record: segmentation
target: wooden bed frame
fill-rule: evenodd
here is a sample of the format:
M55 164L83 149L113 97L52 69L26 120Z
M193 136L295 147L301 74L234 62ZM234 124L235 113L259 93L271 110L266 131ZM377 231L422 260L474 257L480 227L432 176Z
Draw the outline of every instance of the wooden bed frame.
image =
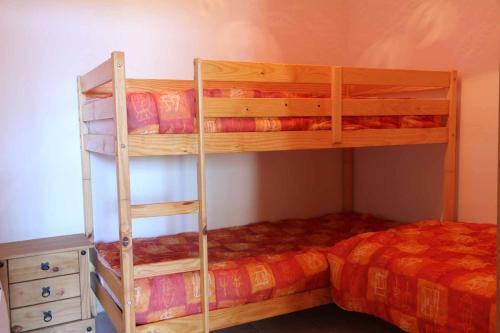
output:
M126 79L123 52L113 52L109 59L78 79L85 227L87 237L93 239L90 152L114 156L116 160L120 239L121 243L121 278L117 278L110 270L95 259L94 291L118 332L132 333L187 332L205 332L317 306L331 302L329 289L320 289L230 308L208 311L207 229L205 179L205 153L218 153L343 148L343 211L353 211L353 148L358 147L440 143L447 144L444 162L443 220L455 220L456 154L456 72L376 69L326 66L286 65L219 61L195 60L195 81ZM131 204L130 191L129 158L138 156L181 155L194 154L198 156L198 200L137 205ZM133 265L132 220L138 218L195 213L199 216L200 257L142 265ZM197 134L128 135L126 92L155 91L194 88L196 93ZM200 270L202 313L195 315L136 326L134 304L134 279ZM332 131L257 132L245 133L204 133L203 123L204 117L282 117L286 116L328 116L332 118ZM371 129L342 131L341 116L378 116L382 115L438 115L447 116L446 126L434 128ZM211 98L203 96L203 88L231 88L229 87L323 93L331 98ZM447 89L447 97L441 99L409 98L379 98L385 94L408 93ZM95 121L112 123L111 130L98 134L89 134L89 128ZM122 306L115 303L97 275L104 280ZM356 99L359 95L373 98Z

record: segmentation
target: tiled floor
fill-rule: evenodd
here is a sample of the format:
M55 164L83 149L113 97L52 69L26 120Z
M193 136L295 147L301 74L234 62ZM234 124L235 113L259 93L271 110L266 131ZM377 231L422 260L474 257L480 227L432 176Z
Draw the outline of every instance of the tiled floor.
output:
M379 319L366 315L344 311L334 305L329 305L320 307L251 323L217 331L217 333L275 333L279 332L288 333L399 333L404 332L397 328ZM114 329L105 315L99 315L97 321L97 333L115 333Z

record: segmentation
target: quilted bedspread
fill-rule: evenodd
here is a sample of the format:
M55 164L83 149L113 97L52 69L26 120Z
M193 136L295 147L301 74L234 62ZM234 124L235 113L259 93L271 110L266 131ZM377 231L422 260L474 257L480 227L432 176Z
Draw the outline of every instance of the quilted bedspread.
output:
M448 332L479 333L496 332L495 314L496 304L496 225L461 223L441 223L437 221L425 221L379 232L365 233L340 242L328 251L333 300L345 309L372 314L393 323L408 332L443 333Z
M176 90L156 92L127 93L127 107L129 134L164 134L195 133L195 124L194 89L187 90ZM226 118L206 118L204 124L207 133L221 132L253 132L276 131L325 130L331 129L331 117L317 117L312 113L310 117L250 118L251 117L239 118L232 117ZM396 128L425 128L442 126L442 116L384 116L342 117L342 126L344 130ZM324 98L328 96L281 91L277 92L237 89L204 89L204 95L208 97L249 98Z
M223 308L253 302L328 286L329 273L325 250L339 241L360 233L375 230L381 230L394 226L395 222L379 219L368 215L344 214L334 214L312 219L298 219L275 222L262 222L239 227L221 229L208 231L209 255L210 309ZM135 280L136 321L141 324L183 316L200 312L200 279L199 272L190 272ZM184 233L178 235L139 239L134 239L134 264L142 264L198 256L198 237L196 233ZM120 266L119 244L115 242L96 244L100 260L118 275Z

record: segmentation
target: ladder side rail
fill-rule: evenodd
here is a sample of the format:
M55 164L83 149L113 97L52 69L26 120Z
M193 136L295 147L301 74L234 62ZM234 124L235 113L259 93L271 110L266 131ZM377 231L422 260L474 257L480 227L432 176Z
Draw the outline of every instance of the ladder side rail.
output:
M200 297L202 316L202 324L203 332L209 332L209 296L210 288L208 268L207 216L206 211L206 190L205 167L205 141L204 124L203 101L203 79L202 72L203 61L197 58L194 63L195 83L196 108L198 132L198 158L197 165L198 187L198 203L199 201L198 213L200 269Z

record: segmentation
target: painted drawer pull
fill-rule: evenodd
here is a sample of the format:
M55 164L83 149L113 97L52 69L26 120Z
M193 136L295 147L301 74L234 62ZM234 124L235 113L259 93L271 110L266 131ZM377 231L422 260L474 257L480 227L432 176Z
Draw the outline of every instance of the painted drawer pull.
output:
M47 312L43 312L43 318L44 322L49 322L51 321L53 317L52 316L52 311L45 311Z
M50 267L49 262L42 262L41 265L41 270L46 271L50 269Z
M49 297L51 293L50 288L51 287L42 287L42 291L41 296L45 298Z

